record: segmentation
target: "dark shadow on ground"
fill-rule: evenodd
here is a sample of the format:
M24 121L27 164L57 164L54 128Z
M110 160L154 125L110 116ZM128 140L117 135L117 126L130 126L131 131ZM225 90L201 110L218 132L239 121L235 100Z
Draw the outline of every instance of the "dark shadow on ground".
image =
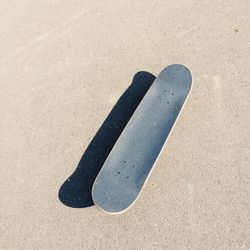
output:
M154 80L155 76L147 72L142 71L137 73L136 73L130 86L129 87L120 98L92 140L84 153L74 173L64 182L59 191L58 195L61 202L67 206L71 207L80 208L88 207L93 205L93 202L91 192L93 184L103 164L127 123Z

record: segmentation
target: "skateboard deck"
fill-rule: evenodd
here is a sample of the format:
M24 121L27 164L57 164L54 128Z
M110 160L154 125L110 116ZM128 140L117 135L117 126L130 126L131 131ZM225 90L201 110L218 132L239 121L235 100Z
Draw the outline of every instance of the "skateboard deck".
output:
M164 68L155 80L140 103L115 144L104 164L95 181L92 190L92 197L96 206L107 213L120 213L125 211L134 203L143 187L164 145L190 91L192 83L192 79L191 72L183 65L175 64Z

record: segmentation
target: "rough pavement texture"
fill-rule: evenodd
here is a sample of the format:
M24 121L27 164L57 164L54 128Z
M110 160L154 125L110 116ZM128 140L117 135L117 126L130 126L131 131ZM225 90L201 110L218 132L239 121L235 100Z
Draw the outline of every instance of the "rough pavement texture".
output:
M0 111L1 115L0 130L0 191L0 249L7 249L235 249L250 249L250 220L249 201L250 179L250 97L250 2L246 0L211 1L179 0L162 1L158 0L90 1L43 0L5 1L0 2ZM129 86L135 73L143 70L156 75L166 66L173 63L186 64L193 74L193 89L175 128L145 188L134 206L124 214L116 216L106 215L94 206L79 209L66 206L57 198L60 187L76 168L83 153L117 101Z

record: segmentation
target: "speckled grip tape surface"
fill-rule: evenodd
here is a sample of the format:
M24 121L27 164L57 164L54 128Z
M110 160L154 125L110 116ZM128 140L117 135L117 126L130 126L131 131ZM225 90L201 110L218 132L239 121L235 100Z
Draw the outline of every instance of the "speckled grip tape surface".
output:
M101 209L110 213L117 213L122 212L128 208L135 201L139 194L169 134L188 95L192 84L192 77L190 71L183 65L176 64L166 67L155 80L128 123L115 145L103 166L93 186L92 193L94 203Z

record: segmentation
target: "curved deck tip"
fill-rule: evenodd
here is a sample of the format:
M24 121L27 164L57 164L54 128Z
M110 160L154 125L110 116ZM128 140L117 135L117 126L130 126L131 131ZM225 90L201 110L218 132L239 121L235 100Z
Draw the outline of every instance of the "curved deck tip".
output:
M129 209L135 202L137 200L138 196L128 200L129 199L124 199L124 197L121 198L113 197L103 189L104 188L99 186L101 185L96 185L96 179L94 184L92 188L92 199L96 207L102 211L109 214L114 215L123 213Z
M171 80L175 79L173 80L177 82L181 82L184 84L188 91L189 92L192 86L192 74L190 70L184 65L180 64L173 64L164 68L160 73L158 77L167 78L171 77L170 78Z
M189 74L192 75L190 69L189 71L188 67L183 64L173 64L166 66L161 72L161 73L167 70L174 70L185 71Z
M109 207L105 205L105 201L102 205L99 201L98 196L96 200L95 195L93 195L93 194L95 191L95 187L93 187L92 191L92 198L94 203L97 208L103 212L113 215L120 214L126 211L130 206L128 207L117 209L116 210L112 209Z

